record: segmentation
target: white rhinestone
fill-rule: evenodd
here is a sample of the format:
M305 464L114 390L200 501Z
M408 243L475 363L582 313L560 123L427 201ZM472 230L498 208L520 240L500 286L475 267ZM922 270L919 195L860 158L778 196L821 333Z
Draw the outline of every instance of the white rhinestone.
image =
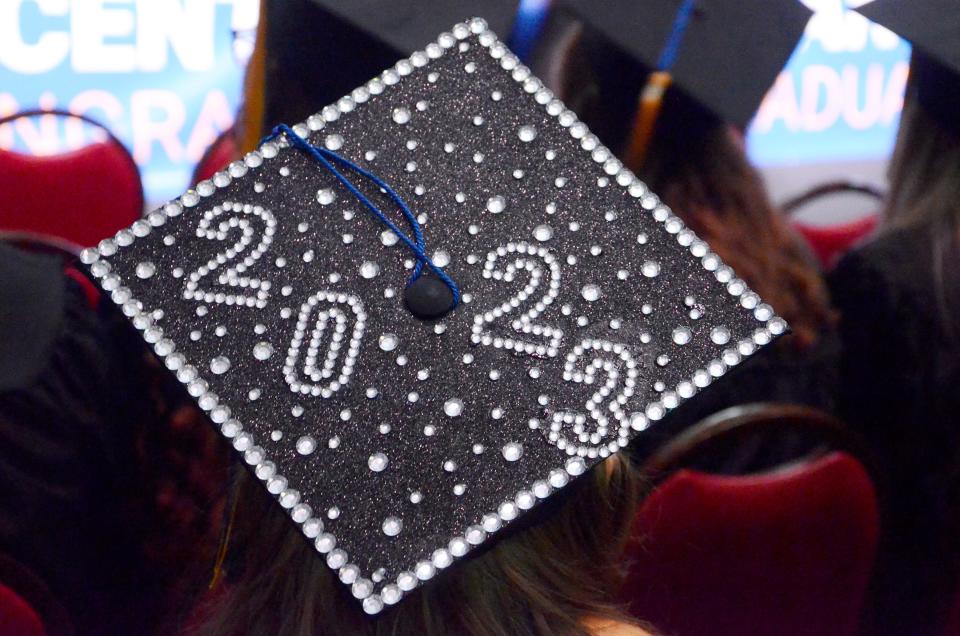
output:
M140 262L136 267L136 276L142 279L147 279L151 277L155 274L156 270L156 266L151 262Z
M333 202L336 198L336 194L332 189L328 188L324 188L319 190L318 190L316 198L318 202L322 205L328 205Z
M380 268L378 264L374 262L370 261L366 261L362 263L360 270L360 274L363 278L368 279L375 278L380 272Z
M379 613L383 608L384 601L379 596L369 596L363 600L363 608L366 613L372 615Z
M505 460L512 462L517 461L523 455L523 447L521 443L511 442L503 446L502 453Z
M352 585L351 590L354 597L358 599L367 599L372 592L373 586L372 582L369 580L360 578L356 580Z
M565 466L567 472L572 476L576 476L582 474L586 468L585 461L580 457L574 457L567 460Z
M398 602L401 597L401 592L399 586L395 584L387 584L381 591L381 597L384 603L388 605L392 605Z
M450 417L456 417L461 415L464 406L462 400L455 398L447 400L444 404L443 409L445 414Z
M384 351L393 351L397 346L399 341L397 335L390 333L386 333L379 336L378 342L380 349Z
M430 562L422 561L417 563L414 569L417 578L424 581L429 580L435 573L435 568Z
M414 573L406 571L400 573L397 578L397 584L400 589L404 591L409 591L415 588L418 583L417 578Z
M727 344L730 339L730 331L725 327L719 326L711 329L711 339L715 344L722 345Z
M472 526L467 529L465 536L468 543L472 545L477 545L483 542L486 537L486 533L481 526Z
M210 368L213 373L219 375L225 373L229 370L231 363L229 359L225 356L219 356L212 359L210 364Z
M403 524L400 518L391 516L385 519L382 525L383 532L388 536L396 536L401 532Z
M262 341L256 344L253 349L254 357L258 360L263 361L268 359L272 356L274 349L270 342Z
M586 284L581 290L581 294L583 298L589 302L593 302L599 299L601 295L601 291L599 286L592 284Z
M314 452L316 448L316 440L310 436L303 436L296 442L296 449L299 454L304 455L308 455Z
M401 107L393 110L392 114L392 118L395 123L400 124L405 124L409 122L410 118L410 112L407 108Z
M494 214L498 214L504 211L505 207L505 201L504 197L498 195L488 199L487 204L487 210Z
M336 539L331 533L322 533L315 539L315 548L321 553L328 553L336 546Z
M530 125L523 125L518 130L518 136L521 141L526 142L530 142L534 140L537 135L537 131L535 127Z
M538 241L543 242L549 241L553 236L553 230L549 225L543 224L534 228L533 233L534 238Z
M368 459L368 466L371 471L380 472L386 468L388 464L388 459L386 455L380 451L371 455Z

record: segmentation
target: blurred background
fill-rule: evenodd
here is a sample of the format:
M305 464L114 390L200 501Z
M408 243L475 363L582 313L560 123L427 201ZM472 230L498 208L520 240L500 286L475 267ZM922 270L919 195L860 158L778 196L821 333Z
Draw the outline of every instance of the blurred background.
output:
M232 125L239 103L244 69L253 47L259 3L255 0L7 0L0 4L0 117L31 108L60 109L89 116L107 125L131 151L141 173L148 209L179 195L190 185L191 174L210 144ZM885 163L893 144L906 83L910 46L895 34L848 9L866 3L837 0L803 0L815 12L802 39L756 115L748 133L749 156L762 170L774 201L780 204L822 183L839 179L883 189ZM98 130L75 120L49 117L23 118L0 125L0 148L50 155L84 145ZM846 222L876 209L875 199L851 195L840 206L835 198L816 201L797 211L797 218L811 223ZM523 0L520 12L536 13L545 0Z

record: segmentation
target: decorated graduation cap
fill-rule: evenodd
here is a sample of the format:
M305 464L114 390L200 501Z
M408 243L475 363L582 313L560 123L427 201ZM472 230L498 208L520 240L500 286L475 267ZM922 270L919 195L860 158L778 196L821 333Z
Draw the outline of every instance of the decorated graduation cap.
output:
M787 329L784 321L639 181L500 43L482 19L474 19L440 35L438 39L293 128L284 128L244 158L81 256L90 270L313 545L369 613L376 613L454 564L692 398Z
M642 2L619 0L604 3L601 11L590 0L560 0L561 12L574 16L589 26L586 55L600 79L601 99L610 102L604 110L616 113L618 106L628 111L615 118L628 123L636 112L632 147L624 154L628 163L636 166L633 156L641 159L651 136L664 93L671 85L722 120L744 129L795 47L811 14L798 0L749 0L738 2L719 0L661 0Z
M959 127L958 116L960 109L960 12L955 2L948 0L916 0L912 2L899 2L888 0L876 0L857 9L859 13L910 41L914 47L911 63L911 72L920 102L941 121L948 125Z

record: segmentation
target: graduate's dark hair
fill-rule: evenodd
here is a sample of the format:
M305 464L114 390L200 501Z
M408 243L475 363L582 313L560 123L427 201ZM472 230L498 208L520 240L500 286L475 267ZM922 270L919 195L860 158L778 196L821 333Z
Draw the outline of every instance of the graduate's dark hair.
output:
M929 78L938 64L915 49L911 62L911 77L908 83L895 147L888 169L889 192L884 214L884 232L904 228L921 228L930 234L933 248L930 258L934 277L941 321L956 343L960 343L960 317L952 315L948 297L948 257L960 250L960 118L948 123L919 98L917 78L924 74L915 72L920 66ZM956 75L940 71L938 77L944 82L960 82Z
M277 636L320 636L328 634L445 636L449 635L584 636L591 634L589 623L632 623L612 600L622 579L621 553L630 533L635 506L639 496L639 481L627 458L616 455L507 528L485 548L455 564L376 617L369 618L310 543L258 483L244 471L241 481L225 585L214 593L189 631L189 636L237 636L256 633Z

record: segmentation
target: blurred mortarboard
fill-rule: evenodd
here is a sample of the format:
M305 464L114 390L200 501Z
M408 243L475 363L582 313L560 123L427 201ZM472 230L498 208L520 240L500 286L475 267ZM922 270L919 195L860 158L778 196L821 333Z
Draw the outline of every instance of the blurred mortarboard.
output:
M598 3L588 0L560 0L559 5L569 10L612 42L648 72L658 70L667 61L675 85L726 122L745 128L800 39L811 12L797 0L698 0L693 3L692 13L680 33L675 33L684 0L614 0ZM633 88L635 97L641 86Z
M510 33L519 0L486 0L481 3L465 0L272 0L265 3L267 26L267 99L264 118L269 128L279 122L299 121L315 110L317 104L326 104L338 98L394 62L398 57L408 55L451 25L477 13L480 8L495 32Z
M61 264L57 258L26 253L0 242L0 391L26 387L35 380L47 363L50 349L58 335L63 316L64 284Z
M104 288L186 388L368 612L375 614L477 547L636 437L782 333L787 325L595 137L478 19L461 24L370 81L259 149L81 256ZM444 310L457 286L461 303L439 319L422 321L409 310L418 289L440 280L439 270L452 279ZM407 282L425 260L435 273Z
M960 127L960 40L960 5L954 0L912 0L908 2L893 0L875 0L855 10L872 21L885 27L911 42L914 48L911 64L912 81L916 87L918 100L942 122L955 127Z

